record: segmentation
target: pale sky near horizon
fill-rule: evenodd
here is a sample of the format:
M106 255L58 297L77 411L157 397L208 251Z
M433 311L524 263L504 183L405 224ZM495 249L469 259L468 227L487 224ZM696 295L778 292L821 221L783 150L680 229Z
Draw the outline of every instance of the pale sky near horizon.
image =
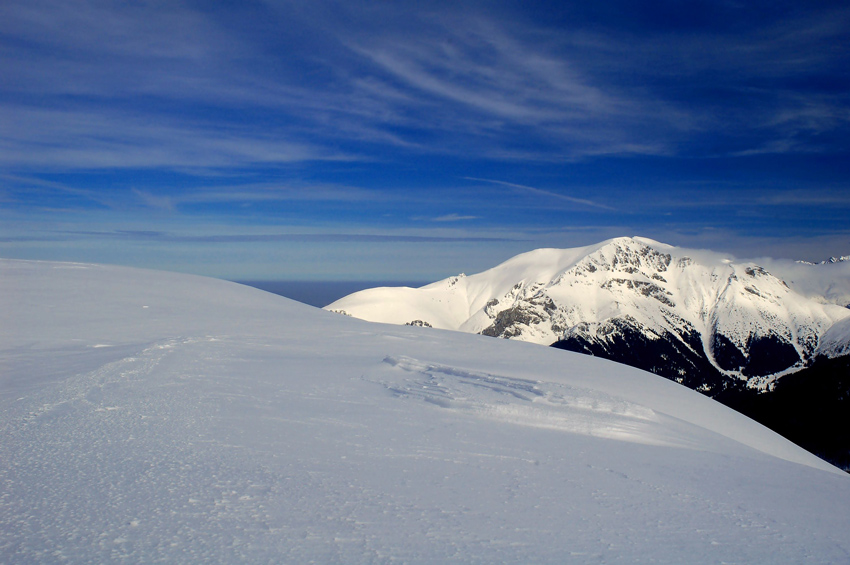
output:
M283 2L100 2L77 0L10 0L0 8L0 257L115 263L239 279L342 280L434 280L463 271L477 272L531 248L587 245L615 236L640 235L675 245L710 248L743 257L774 256L816 261L850 253L850 13L845 2L522 2Z

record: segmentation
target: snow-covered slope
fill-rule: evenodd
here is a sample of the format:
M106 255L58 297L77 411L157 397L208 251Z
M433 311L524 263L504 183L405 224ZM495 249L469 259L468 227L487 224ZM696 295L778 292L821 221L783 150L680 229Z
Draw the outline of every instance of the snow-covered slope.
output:
M654 375L598 359L474 335L368 323L314 309L251 288L199 277L100 266L0 260L0 563L64 562L512 562L591 563L843 562L850 551L850 477L753 422L699 394Z
M819 345L818 352L828 357L836 357L850 355L850 318L845 318L832 326L821 339Z
M795 278L809 295L800 294L781 279L752 261L739 262L715 252L678 248L643 238L617 238L589 247L570 249L541 249L520 255L478 275L453 277L418 289L402 288L379 288L358 292L325 307L367 320L400 324L417 321L438 328L477 333L549 345L560 341L565 348L609 356L635 346L635 340L644 340L640 353L668 360L671 376L682 382L695 373L714 375L692 385L708 392L722 390L723 377L746 380L750 386L765 388L781 373L805 366L816 353L820 337L838 320L850 317L850 310L829 302L826 294L813 298L814 289L824 286L824 266L794 264ZM807 267L818 276L808 279L803 276Z

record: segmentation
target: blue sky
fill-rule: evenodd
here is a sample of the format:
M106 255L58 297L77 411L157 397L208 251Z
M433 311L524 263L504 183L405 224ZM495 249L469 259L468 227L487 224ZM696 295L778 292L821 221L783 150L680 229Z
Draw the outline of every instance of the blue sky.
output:
M69 0L10 0L0 6L0 257L103 262L182 271L236 279L432 280L460 272L475 272L536 247L573 247L623 235L641 235L677 245L713 248L743 257L776 256L815 260L850 252L850 8L843 2L437 2L276 2L104 2Z

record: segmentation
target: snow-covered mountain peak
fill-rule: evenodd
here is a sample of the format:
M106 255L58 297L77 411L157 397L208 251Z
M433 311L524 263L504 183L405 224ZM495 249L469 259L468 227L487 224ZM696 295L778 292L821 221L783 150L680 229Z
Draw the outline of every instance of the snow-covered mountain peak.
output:
M369 320L401 324L419 321L437 327L549 345L559 341L577 349L612 348L627 334L639 334L652 342L664 341L690 361L674 370L683 374L698 366L714 374L747 381L751 386L768 387L782 372L803 366L815 355L820 337L836 321L850 316L850 311L800 295L784 280L756 262L738 260L717 252L679 248L640 237L619 237L586 247L570 249L540 249L524 253L482 273L437 282L418 289L370 289L344 298L327 307Z

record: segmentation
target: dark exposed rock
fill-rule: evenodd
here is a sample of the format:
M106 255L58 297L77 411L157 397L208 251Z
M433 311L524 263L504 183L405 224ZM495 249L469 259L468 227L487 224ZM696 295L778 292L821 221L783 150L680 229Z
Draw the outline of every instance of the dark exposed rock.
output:
M529 301L532 304L539 305L550 315L557 310L557 306L551 298L545 295L542 295Z
M667 297L670 293L654 283L643 281L638 281L630 279L612 278L601 285L601 288L610 290L614 285L623 286L628 289L637 291L644 296L651 297L670 307L675 307L675 303Z
M417 319L406 323L403 325L410 326L425 327L429 327L429 328L433 327L431 324L425 321Z
M671 255L662 253L646 245L641 245L637 250L633 248L617 245L615 254L612 259L611 270L617 270L629 273L636 273L641 271L641 266L653 271L666 271L672 259Z
M506 338L514 337L522 333L523 326L529 326L541 323L544 319L536 310L533 306L526 303L520 303L497 314L494 323L480 332L483 335Z
M495 337L509 338L519 336L525 327L536 325L549 321L558 309L556 304L542 289L542 285L536 284L526 289L527 292L536 292L530 299L522 300L517 300L513 306L499 312L495 312L495 308L500 304L499 300L491 299L485 306L485 312L490 318L494 318L493 324L481 331L480 334ZM553 323L552 330L557 333L564 331ZM515 285L514 290L518 290L521 285Z
M745 273L750 276L755 278L768 277L772 278L780 283L787 288L790 288L786 282L773 276L773 275L763 268L759 266L752 267L748 267L745 269Z

